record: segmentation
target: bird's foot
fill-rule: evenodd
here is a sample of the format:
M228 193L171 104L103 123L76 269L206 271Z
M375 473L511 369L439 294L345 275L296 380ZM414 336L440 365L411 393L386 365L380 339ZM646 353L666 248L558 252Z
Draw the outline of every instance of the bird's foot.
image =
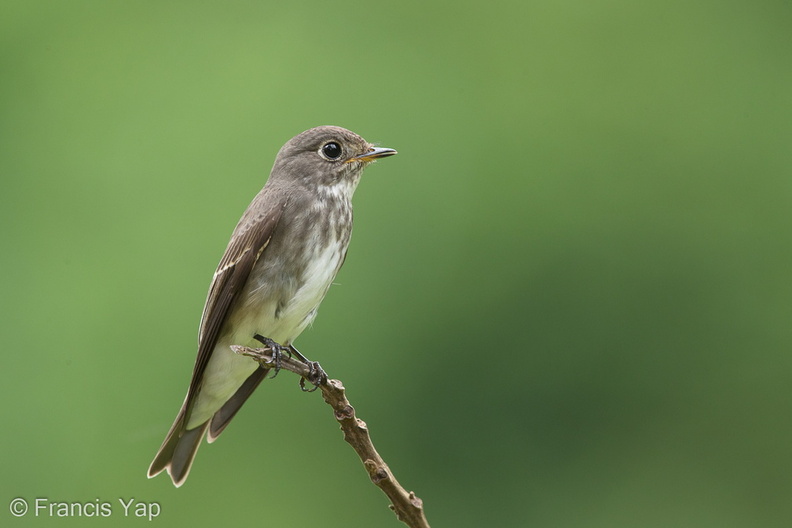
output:
M321 385L326 383L328 378L326 374L318 362L314 362L309 360L298 351L294 346L290 345L289 348L292 354L309 367L309 374L305 377L301 377L299 382L301 390L304 392L313 392ZM310 389L305 389L305 382L306 378L314 387Z
M307 392L314 392L321 385L327 383L328 377L318 362L310 361L304 356L292 345L285 346L259 334L255 334L254 338L271 350L272 360L267 363L267 368L272 368L274 372L271 378L275 378L281 369L281 362L283 354L287 354L290 359L293 356L303 363L307 365L309 369L308 375L300 378L299 384L302 391ZM305 386L306 378L314 387L308 390Z
M310 371L307 377L301 377L299 382L301 390L304 392L314 392L319 386L327 383L328 377L318 362L307 361ZM311 389L306 389L305 383L306 378L313 386Z
M273 368L274 372L271 379L276 377L280 370L282 357L285 352L291 358L293 347L282 345L269 338L263 336L259 334L255 334L253 338L261 343L271 350L272 358L271 364L275 364Z

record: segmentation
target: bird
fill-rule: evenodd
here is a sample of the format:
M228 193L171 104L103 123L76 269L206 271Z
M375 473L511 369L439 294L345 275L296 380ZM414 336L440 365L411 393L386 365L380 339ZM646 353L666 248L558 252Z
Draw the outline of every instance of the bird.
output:
M256 340L266 344L276 351L296 352L292 343L315 318L319 306L346 258L353 225L352 197L365 167L378 159L397 154L397 150L375 146L353 132L337 126L318 126L296 135L279 150L266 183L247 208L236 226L212 279L200 322L197 355L186 397L172 425L148 470L149 479L166 470L176 488L185 483L204 436L210 444L221 434L248 398L271 370L231 350L231 345L252 346Z

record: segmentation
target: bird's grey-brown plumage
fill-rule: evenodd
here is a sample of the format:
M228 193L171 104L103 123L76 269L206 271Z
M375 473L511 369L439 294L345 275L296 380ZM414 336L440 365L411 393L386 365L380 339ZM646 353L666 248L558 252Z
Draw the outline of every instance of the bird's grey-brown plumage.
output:
M378 158L395 154L394 150L374 147L358 135L340 127L324 126L311 129L294 137L281 148L266 184L244 213L236 227L211 283L200 326L198 354L185 401L148 471L149 478L167 469L175 485L180 486L186 478L205 432L210 443L222 432L242 405L269 372L249 358L233 354L230 345L253 345L253 336L259 334L287 347L310 324L331 283L344 261L352 230L352 196L365 166Z

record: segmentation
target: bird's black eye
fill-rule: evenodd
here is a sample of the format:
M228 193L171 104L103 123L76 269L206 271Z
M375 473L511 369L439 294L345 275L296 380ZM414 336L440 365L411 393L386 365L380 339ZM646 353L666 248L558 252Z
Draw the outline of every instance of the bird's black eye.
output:
M322 147L322 151L325 157L331 160L336 160L341 156L342 152L341 146L335 142L329 142Z

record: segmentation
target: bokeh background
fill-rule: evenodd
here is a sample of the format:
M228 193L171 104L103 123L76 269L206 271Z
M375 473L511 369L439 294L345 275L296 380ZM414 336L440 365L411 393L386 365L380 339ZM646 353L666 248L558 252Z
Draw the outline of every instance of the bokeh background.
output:
M341 381L400 482L423 498L429 522L436 527L787 527L792 520L792 247L790 233L792 194L792 4L775 1L605 1L305 2L3 1L0 5L0 191L2 370L1 525L85 526L86 519L14 518L7 506L14 497L64 502L112 502L113 514L90 522L103 527L147 522L124 518L118 499L160 503L159 526L400 526L352 453L319 394L303 395L288 372L261 387L218 442L202 448L188 483L177 491L165 476L147 481L145 472L183 399L194 359L197 328L209 281L238 217L264 182L277 150L289 137L318 124L338 124L401 153L369 168L355 197L356 227L349 256L314 325L296 344Z

